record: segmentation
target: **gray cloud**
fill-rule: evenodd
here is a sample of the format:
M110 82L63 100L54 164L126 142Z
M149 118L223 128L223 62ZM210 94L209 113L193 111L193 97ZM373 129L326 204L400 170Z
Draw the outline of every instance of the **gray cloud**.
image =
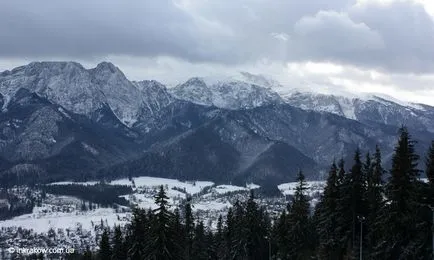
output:
M288 55L302 60L306 58L312 60L339 61L348 61L348 58L356 59L360 57L364 57L364 54L371 52L380 52L384 50L385 46L381 35L377 32L373 30L363 23L356 23L350 19L348 15L344 13L339 13L332 11L320 11L315 16L302 18L295 24L293 38L290 42L290 46L294 51Z
M355 0L306 0L301 2L297 0L221 0L217 1L195 0L150 0L125 2L112 0L98 1L67 1L48 0L44 1L0 1L0 59L51 57L67 57L71 59L99 59L113 55L119 55L148 58L168 56L194 63L211 63L231 65L253 63L264 58L273 61L304 61L331 62L398 73L427 73L434 69L434 21L421 6L408 2L399 2L388 5L355 5ZM288 41L283 38L275 35L288 35Z
M182 56L187 59L206 59L206 56L201 56L199 52L193 52L197 47L200 40L195 34L198 29L192 18L173 5L171 1L159 0L133 1L129 3L118 1L52 1L43 2L27 1L26 3L13 1L1 1L0 6L0 53L1 57L44 56L66 56L83 58L83 57L119 54L149 56L167 55L172 56Z
M421 5L398 1L386 6L378 5L367 5L363 8L354 8L349 11L350 16L357 22L362 22L372 29L380 33L385 43L385 47L382 51L370 53L370 58L362 61L368 66L380 67L390 71L401 72L426 73L432 73L434 69L434 24L433 19L425 10Z

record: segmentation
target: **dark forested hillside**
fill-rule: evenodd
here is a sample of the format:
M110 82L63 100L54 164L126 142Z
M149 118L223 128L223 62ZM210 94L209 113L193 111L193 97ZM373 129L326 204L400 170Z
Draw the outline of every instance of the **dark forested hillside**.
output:
M205 227L204 223L192 216L189 201L180 209L170 210L165 190L162 186L154 199L159 208L151 211L136 209L131 223L124 228L117 227L113 230L107 229L100 241L100 250L96 253L86 252L87 259L108 259L112 257L116 259L272 259L323 259L338 260L363 258L384 260L407 259L431 259L433 251L431 241L432 212L429 206L434 206L433 196L434 186L432 179L434 163L434 142L427 153L426 160L422 160L415 153L416 143L405 128L401 128L399 138L394 150L391 167L387 172L382 166L382 155L379 146L369 154L362 154L358 149L354 152L352 161L345 164L344 160L334 161L330 167L325 189L318 204L313 207L309 204L304 173L300 171L297 176L298 183L294 195L284 211L274 218L257 202L253 191L247 201L237 201L225 216L220 216L216 225L211 229ZM423 182L419 179L422 173L417 167L420 162L426 167L425 173L430 177L428 182ZM390 173L387 182L383 180L386 172Z

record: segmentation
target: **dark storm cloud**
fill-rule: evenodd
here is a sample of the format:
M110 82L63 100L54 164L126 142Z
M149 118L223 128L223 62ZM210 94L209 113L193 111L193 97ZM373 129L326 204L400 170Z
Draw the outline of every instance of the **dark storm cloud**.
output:
M0 58L67 57L80 59L113 55L125 55L137 57L151 57L166 56L194 62L207 62L223 64L243 64L263 59L282 61L306 61L331 62L400 73L412 73L429 72L434 69L434 27L432 19L421 6L408 1L394 3L390 5L358 5L352 0L220 0L216 1L196 0L186 0L98 1L48 1L0 1Z
M53 56L67 56L79 58L112 54L119 54L149 56L165 55L182 57L188 59L207 59L199 53L191 51L195 49L200 41L195 34L198 29L190 16L179 9L169 1L164 0L128 1L53 1L1 1L0 6L0 57Z

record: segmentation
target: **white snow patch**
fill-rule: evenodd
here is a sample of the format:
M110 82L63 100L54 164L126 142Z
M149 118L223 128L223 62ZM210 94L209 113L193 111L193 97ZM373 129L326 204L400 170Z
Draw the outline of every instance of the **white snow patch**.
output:
M133 178L134 183L137 188L142 187L156 188L162 185L170 190L175 187L184 190L185 188L185 192L192 195L198 193L207 187L215 185L214 183L209 181L187 181L183 182L175 179L171 179L154 177L142 176L144 177L139 177Z
M84 142L81 143L84 149L92 154L96 156L97 155L99 154L98 150Z
M306 184L308 190L307 191L307 195L311 196L316 193L322 193L327 182L323 181L307 181ZM282 192L283 195L294 195L298 182L288 182L290 183L285 183L278 185L278 189Z
M231 185L217 185L213 190L220 194L223 194L231 192L240 191L247 191L248 189L244 187L237 186Z
M246 186L246 188L250 190L255 189L261 188L259 187L261 186L253 183L247 183Z
M193 211L199 211L197 210L208 211L219 211L226 210L232 206L233 205L228 202L208 201L204 201L202 202L194 203L192 206Z
M84 229L89 231L93 231L92 222L95 224L99 224L103 220L104 224L108 224L109 226L122 225L128 223L127 213L116 213L112 208L100 208L89 211L80 212L76 211L68 213L62 212L56 212L42 213L40 208L36 207L32 213L19 216L9 220L0 221L0 227L11 227L16 226L32 230L37 233L47 233L51 228L55 230L69 228L74 230L80 226Z
M71 185L69 184L79 185L90 186L95 185L99 183L98 181L79 182L65 181L61 182L57 182L47 184L49 185Z

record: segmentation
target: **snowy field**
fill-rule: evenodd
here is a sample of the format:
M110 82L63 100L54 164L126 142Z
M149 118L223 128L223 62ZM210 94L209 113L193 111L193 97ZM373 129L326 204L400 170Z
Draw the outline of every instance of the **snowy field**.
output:
M306 182L307 190L307 195L311 197L315 197L314 196L322 193L327 182L323 181L308 181ZM295 191L298 184L298 182L288 182L290 183L285 183L278 185L278 189L282 192L283 195L291 195L291 196L295 194Z
M69 229L74 230L80 227L84 230L93 231L93 224L99 224L102 220L105 225L110 226L127 224L130 217L131 213L116 213L114 209L108 208L99 208L94 210L86 211L60 212L55 212L41 213L47 208L41 207L35 207L33 213L19 216L10 220L0 221L0 227L10 227L17 226L25 229L32 230L37 233L45 233L52 229L56 230L61 229Z
M79 185L91 186L100 183L97 181L81 182L73 182L69 181L65 181L63 182L58 182L50 183L50 185L68 185L72 184Z
M128 179L121 179L115 180L110 182L110 184L115 185L123 185L132 186L138 188L158 188L162 185L170 190L174 188L178 188L185 191L187 193L192 195L198 193L207 187L215 185L214 183L209 181L185 181L185 182L174 179L151 177L144 176L142 177L138 177L132 178L132 182Z
M130 179L126 178L110 181L109 185L123 185L132 187L133 193L121 196L140 208L147 209L154 209L158 206L154 203L154 197L162 184L165 189L172 209L180 204L190 195L192 199L192 207L194 214L201 214L205 220L215 220L220 214L224 215L233 204L236 199L248 199L249 189L256 189L261 186L251 183L244 186L239 186L226 184L218 185L210 181L183 181L172 179L142 176ZM47 194L47 198L43 202L42 207L35 207L31 214L22 215L9 220L0 221L0 227L20 227L33 230L38 233L46 233L51 228L55 230L61 228L74 230L78 228L85 230L92 231L95 224L103 223L108 226L123 225L129 221L131 217L130 209L117 210L110 208L99 208L83 211L80 206L83 202L78 198L67 196L58 196ZM308 194L316 201L323 189L325 182L313 181L307 182ZM297 185L296 181L278 185L279 190L285 195L293 195ZM90 181L86 182L56 182L49 185L75 184L80 185L94 185L100 183L97 181Z

